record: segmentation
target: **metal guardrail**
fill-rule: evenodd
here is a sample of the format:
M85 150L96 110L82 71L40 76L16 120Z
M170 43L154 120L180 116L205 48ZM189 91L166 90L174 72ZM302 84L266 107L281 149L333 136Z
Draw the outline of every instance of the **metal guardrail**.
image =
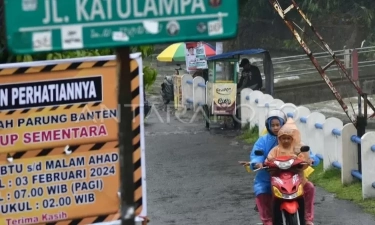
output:
M304 80L308 79L315 80L321 80L320 76L314 76L318 74L315 68L308 58L304 53L300 55L296 55L283 57L276 57L272 58L274 69L274 75L275 79L283 80L296 79ZM357 48L358 56L358 67L361 76L366 75L372 75L375 68L375 46L368 46L370 47ZM353 49L334 50L335 53L345 65L350 74L352 72L353 66L352 68L351 56ZM319 52L314 54L315 58L318 60L321 65L324 65L333 59L325 52ZM333 66L325 71L330 78L339 78L343 76L335 66ZM260 70L263 71L263 63L261 58L251 57L254 64L259 67ZM168 68L174 66L173 63L167 68L164 69L168 71L172 69ZM158 64L157 60L151 60L157 64ZM182 68L184 65L182 62Z
M282 57L278 57L272 58L274 69L274 77L277 79L284 78L298 77L302 79L312 74L317 74L315 67L311 64L310 59L304 54L299 55L290 56ZM375 46L371 46L369 47L357 48L358 54L358 69L366 75L366 71L370 72L370 70L375 69ZM334 51L336 54L345 65L347 69L351 72L352 70L351 56L353 49L346 49ZM332 60L331 56L324 52L320 52L318 53L314 53L315 58L323 65L327 64L328 62ZM338 69L332 66L331 68L326 70L327 74L331 77L342 77ZM262 72L263 66L261 61L257 61L253 63L259 67ZM320 77L318 76L315 78L320 79Z

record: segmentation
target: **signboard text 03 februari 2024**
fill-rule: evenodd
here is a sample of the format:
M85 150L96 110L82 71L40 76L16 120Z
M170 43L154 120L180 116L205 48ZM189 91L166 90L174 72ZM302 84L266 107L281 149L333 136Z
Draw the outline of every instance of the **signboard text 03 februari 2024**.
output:
M113 213L117 211L118 207L118 200L117 196L111 196L105 193L116 193L118 189L118 176L119 172L118 163L119 157L117 149L106 149L96 153L90 152L78 153L68 157L55 156L23 159L20 160L16 163L5 165L0 165L0 188L1 192L0 199L0 223L6 225L12 225L46 223L53 221L79 217L81 212L91 204L96 204L101 207L91 207L89 211L85 211L85 215L90 216L97 215L106 211L106 213Z

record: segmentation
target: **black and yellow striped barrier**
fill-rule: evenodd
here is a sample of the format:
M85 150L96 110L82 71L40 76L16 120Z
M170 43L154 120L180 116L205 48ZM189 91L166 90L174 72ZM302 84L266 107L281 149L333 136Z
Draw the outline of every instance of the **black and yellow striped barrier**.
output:
M118 122L116 93L117 89L116 62L112 60L87 61L82 62L76 61L42 65L41 63L13 68L0 68L0 185L1 189L0 200L4 201L1 206L4 213L0 217L0 224L31 224L82 225L119 220L119 214L120 200L118 195L119 183ZM141 140L143 136L141 129L140 98L140 73L137 58L131 60L133 125L133 151L136 216L145 217L146 201L143 197L145 186L142 181L143 162Z

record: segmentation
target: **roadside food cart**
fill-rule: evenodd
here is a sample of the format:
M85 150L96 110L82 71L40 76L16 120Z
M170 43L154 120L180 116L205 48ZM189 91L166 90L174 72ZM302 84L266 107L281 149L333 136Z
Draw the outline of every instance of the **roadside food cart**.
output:
M264 92L273 96L274 84L274 74L272 61L269 52L263 49L250 49L248 50L244 50L224 53L207 58L208 68L209 74L206 86L206 103L204 106L206 117L205 119L206 123L206 128L210 129L210 116L227 116L240 118L237 112L237 107L240 103L240 98L236 97L241 93L237 93L237 86L239 74L238 66L241 59L247 56L262 55L263 60L264 86ZM238 125L238 120L234 119L235 127Z

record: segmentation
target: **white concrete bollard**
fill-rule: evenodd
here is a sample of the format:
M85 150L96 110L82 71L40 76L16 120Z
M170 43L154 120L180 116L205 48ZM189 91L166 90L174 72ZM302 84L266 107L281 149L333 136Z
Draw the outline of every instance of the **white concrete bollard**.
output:
M316 112L312 112L311 114L307 116L307 127L306 134L308 138L308 144L313 152L315 154L321 159L323 158L324 144L324 140L323 125L325 121L325 117L322 113Z
M323 159L324 157L323 166L324 170L326 170L332 167L335 167L341 169L342 161L342 137L341 132L343 128L343 123L344 122L339 119L334 117L327 118L323 126L324 138L324 146Z

